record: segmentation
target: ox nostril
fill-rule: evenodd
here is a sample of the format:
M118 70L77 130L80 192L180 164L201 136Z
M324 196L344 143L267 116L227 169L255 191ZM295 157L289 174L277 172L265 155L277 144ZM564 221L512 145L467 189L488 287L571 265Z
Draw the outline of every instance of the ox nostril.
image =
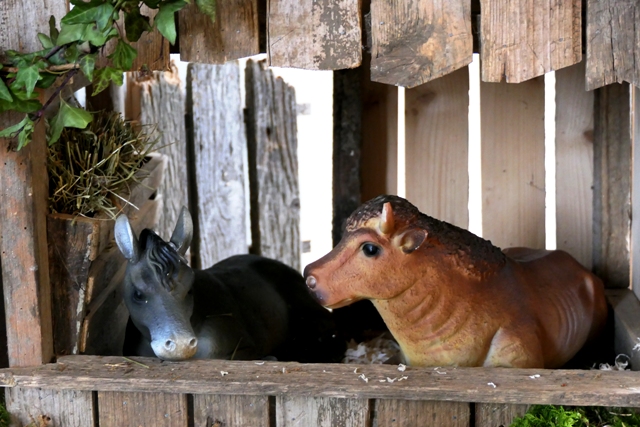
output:
M194 338L189 341L189 346L192 347L196 347L197 345L197 340L198 339Z
M172 351L175 349L175 345L174 341L170 340L166 340L164 345L166 350L171 351Z
M306 282L307 286L311 289L313 289L316 287L317 283L317 281L315 277L313 276L308 276L306 280Z

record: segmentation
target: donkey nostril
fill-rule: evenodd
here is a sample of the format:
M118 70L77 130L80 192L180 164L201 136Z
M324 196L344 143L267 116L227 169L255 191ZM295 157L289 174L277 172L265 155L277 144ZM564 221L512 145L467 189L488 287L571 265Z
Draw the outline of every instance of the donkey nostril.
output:
M189 346L192 347L196 347L197 345L197 340L198 339L194 338L189 341Z
M165 348L168 350L173 350L173 349L175 346L174 342L171 340L167 340L165 343Z
M307 286L311 289L313 289L316 287L317 281L315 277L313 276L309 276L308 278L307 276L306 282Z

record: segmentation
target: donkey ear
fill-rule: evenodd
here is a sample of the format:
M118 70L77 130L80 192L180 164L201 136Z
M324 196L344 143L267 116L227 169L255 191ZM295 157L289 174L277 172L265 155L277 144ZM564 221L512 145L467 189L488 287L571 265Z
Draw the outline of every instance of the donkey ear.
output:
M423 229L419 228L413 228L415 229L410 229L403 233L400 239L400 246L405 254L409 254L416 250L423 244L426 239L427 235L427 231Z
M140 252L138 240L134 233L126 215L122 214L116 219L114 234L117 245L125 258L131 262L136 263L139 259Z
M394 231L395 228L394 223L394 217L392 207L390 202L384 203L382 211L380 216L379 227L380 232L384 235L391 235Z
M175 228L172 234L170 241L174 246L180 255L184 256L191 242L193 235L193 225L191 216L187 208L183 206Z

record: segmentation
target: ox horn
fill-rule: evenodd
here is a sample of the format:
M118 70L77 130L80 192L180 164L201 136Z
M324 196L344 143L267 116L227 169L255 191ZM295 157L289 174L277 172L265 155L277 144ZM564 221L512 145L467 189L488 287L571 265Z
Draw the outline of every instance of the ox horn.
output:
M389 235L393 233L394 229L394 219L392 207L390 202L386 202L383 206L382 212L380 218L379 228L380 232L384 235Z

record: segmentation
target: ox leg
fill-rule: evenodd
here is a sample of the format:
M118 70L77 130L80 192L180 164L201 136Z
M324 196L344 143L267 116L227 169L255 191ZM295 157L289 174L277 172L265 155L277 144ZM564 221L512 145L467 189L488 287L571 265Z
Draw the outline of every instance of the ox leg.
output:
M502 328L494 335L490 347L484 362L482 366L489 367L539 368L544 368L544 362L543 355L538 338L532 334L520 333Z

